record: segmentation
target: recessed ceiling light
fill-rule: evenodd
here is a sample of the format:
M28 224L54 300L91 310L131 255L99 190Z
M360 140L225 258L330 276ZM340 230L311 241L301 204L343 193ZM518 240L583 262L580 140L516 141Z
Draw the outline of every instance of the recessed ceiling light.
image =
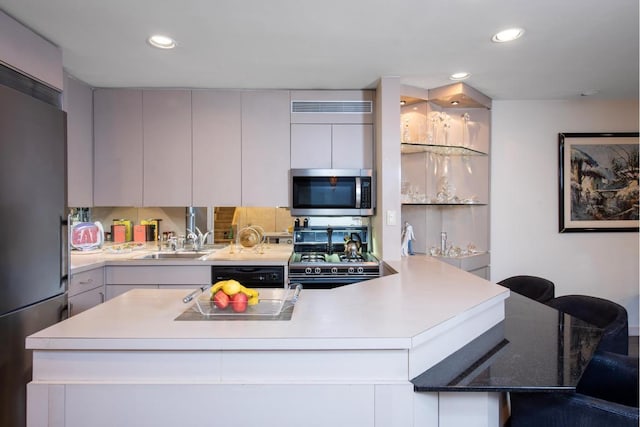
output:
M406 101L402 100L400 102L401 107L402 106L406 105Z
M454 81L464 80L470 77L471 75L470 73L466 72L456 72L458 73L451 74L449 77L450 80L456 80Z
M175 48L176 44L175 40L170 37L162 35L153 35L147 39L148 43L153 46L157 48L164 49L170 49Z
M524 33L524 29L520 28L510 28L499 32L494 35L491 40L494 42L499 43L507 42L515 40L521 37Z
M451 105L455 105L453 106L459 105L459 101L455 100L453 101L451 101Z

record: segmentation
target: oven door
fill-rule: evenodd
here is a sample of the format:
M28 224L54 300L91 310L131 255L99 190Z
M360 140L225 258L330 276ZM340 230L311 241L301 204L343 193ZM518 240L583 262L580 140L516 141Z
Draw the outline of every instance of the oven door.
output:
M301 283L304 289L331 289L371 279L374 277L364 278L343 276L339 277L313 277L315 278L303 277L298 278L290 275L289 280L290 284L294 284Z

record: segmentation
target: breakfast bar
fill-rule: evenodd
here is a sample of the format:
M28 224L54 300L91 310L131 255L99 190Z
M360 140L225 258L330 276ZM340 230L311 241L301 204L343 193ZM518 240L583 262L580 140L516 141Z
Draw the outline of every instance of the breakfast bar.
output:
M199 426L203 423L243 426L266 425L299 426L393 426L446 425L451 414L439 406L439 392L416 393L411 380L442 361L504 320L504 302L510 293L506 289L430 257L415 256L388 265L398 273L330 290L302 289L290 320L188 321L176 319L194 307L181 301L186 292L174 289L133 290L27 338L27 347L33 351L33 380L28 386L28 426ZM474 425L494 425L498 411L498 394L481 392L459 396L471 404L465 418Z

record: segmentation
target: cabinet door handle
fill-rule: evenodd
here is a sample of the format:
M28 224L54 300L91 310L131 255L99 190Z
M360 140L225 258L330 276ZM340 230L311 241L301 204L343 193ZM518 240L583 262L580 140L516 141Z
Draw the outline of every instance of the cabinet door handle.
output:
M100 302L103 303L105 302L105 294L103 292L99 292L100 298Z
M80 284L84 285L93 283L93 281L90 277L88 280L84 281L77 282Z

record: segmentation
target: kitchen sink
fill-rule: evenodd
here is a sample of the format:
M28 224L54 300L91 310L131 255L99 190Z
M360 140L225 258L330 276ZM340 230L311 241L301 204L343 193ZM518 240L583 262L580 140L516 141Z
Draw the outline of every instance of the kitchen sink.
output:
M210 252L159 252L146 255L139 258L140 259L193 259L197 259L210 254Z

